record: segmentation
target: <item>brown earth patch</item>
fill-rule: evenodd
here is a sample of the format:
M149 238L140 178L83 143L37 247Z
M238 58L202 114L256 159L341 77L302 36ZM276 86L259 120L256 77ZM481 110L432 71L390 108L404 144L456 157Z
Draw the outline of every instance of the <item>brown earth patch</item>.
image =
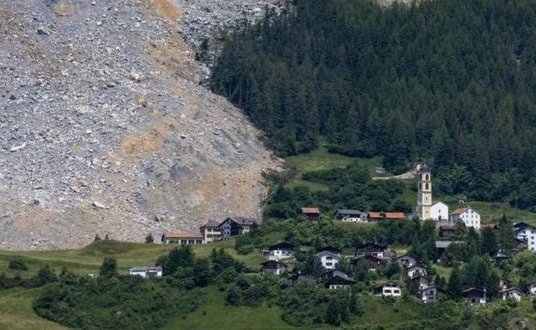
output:
M53 5L53 9L54 13L58 16L64 17L73 15L74 10L73 5L68 3L62 2L60 2Z
M181 18L181 13L179 9L172 1L168 0L151 0L151 3L155 6L157 11L161 16L171 20L176 21Z
M139 136L128 134L124 136L121 142L121 147L125 154L130 155L137 155L149 153L161 150L163 146L165 139L169 136L171 127L169 121L163 121L155 126L148 132Z

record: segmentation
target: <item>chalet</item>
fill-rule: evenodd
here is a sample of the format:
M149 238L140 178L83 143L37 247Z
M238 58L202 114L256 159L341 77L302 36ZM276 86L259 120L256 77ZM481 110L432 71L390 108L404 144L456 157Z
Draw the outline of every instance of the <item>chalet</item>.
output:
M284 264L280 262L274 260L270 260L263 263L262 264L262 268L261 270L263 274L268 274L275 275L279 276L287 271L287 266Z
M204 244L204 236L199 233L186 232L180 231L176 231L172 232L165 232L162 236L161 241L165 244L173 244L171 243L182 245L191 245Z
M401 268L407 269L417 265L417 261L414 257L407 255L403 255L396 258L395 261Z
M294 245L290 243L286 242L281 242L270 246L267 250L268 250L268 254L267 256L269 260L280 260L289 258L294 257L295 252L294 251Z
M158 266L153 266L155 267L136 267L130 268L129 273L129 275L136 276L140 276L144 278L155 278L162 277L162 267Z
M498 292L501 294L502 298L502 300L505 300L512 299L518 302L520 301L522 296L522 292L519 289L515 288L508 288Z
M431 219L434 220L439 221L448 220L449 216L449 209L447 205L441 202L437 202L432 205L430 209L431 215Z
M340 261L342 257L340 251L333 249L324 249L315 254L315 258L319 261L323 268L326 269L330 270L335 269L336 265Z
M531 225L524 222L518 222L513 225L514 234L517 239L527 241L529 235L530 237L531 233L535 227Z
M411 279L411 282L415 284L419 291L426 288L429 287L429 282L426 276L419 275Z
M464 299L468 304L473 305L485 305L487 301L486 296L486 290L482 290L474 288L471 288L464 290L462 294Z
M221 231L221 236L223 240L228 240L232 237L251 232L257 229L258 226L255 219L250 218L238 217L232 217L234 218L228 217L223 222L219 224L219 228Z
M320 212L319 208L313 207L302 207L301 210L301 214L305 216L307 218L312 221L318 221L320 217L321 212Z
M396 283L392 282L387 282L379 286L374 289L374 293L377 295L384 296L389 296L398 297L402 295L402 291L400 287Z
M388 246L369 242L357 247L355 256L358 257L369 255L382 259L386 258L388 253Z
M406 215L402 212L369 212L368 214L368 218L369 222L374 222L379 221L384 219L387 220L404 220Z
M450 222L442 221L443 222L439 222L437 228L439 237L444 238L449 238L455 235L456 231L456 225Z
M477 230L479 230L481 226L481 219L480 214L473 209L469 207L465 208L459 208L453 211L450 215L449 220L455 223L455 222L462 221L466 227L471 227Z
M428 286L430 287L423 288L419 290L419 297L421 301L422 302L426 304L426 303L430 303L434 302L438 300L438 291L436 287L434 286Z
M409 268L407 268L407 276L411 279L415 278L419 276L427 276L427 271L424 267L417 265L414 266Z
M362 260L366 263L367 267L367 269L371 271L375 271L384 265L384 259L381 259L371 255L367 255L360 257L351 259L350 263L353 265L356 265L358 261Z
M345 222L368 222L368 213L361 211L357 210L345 209L340 209L342 210L338 210L335 216L335 219Z
M204 225L200 227L200 231L203 236L206 243L212 242L216 240L220 240L222 237L222 232L220 228L219 227L220 222L213 220L208 220L208 222Z
M325 287L331 289L350 288L356 282L342 271L336 270L332 270L323 275Z

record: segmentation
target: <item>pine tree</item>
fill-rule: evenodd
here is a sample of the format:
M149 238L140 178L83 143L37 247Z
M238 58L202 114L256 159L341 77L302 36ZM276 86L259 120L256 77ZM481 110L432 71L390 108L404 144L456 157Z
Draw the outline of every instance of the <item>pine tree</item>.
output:
M450 276L447 287L447 291L449 298L456 300L457 300L461 299L462 295L462 281L460 271L458 267L454 267L454 268Z

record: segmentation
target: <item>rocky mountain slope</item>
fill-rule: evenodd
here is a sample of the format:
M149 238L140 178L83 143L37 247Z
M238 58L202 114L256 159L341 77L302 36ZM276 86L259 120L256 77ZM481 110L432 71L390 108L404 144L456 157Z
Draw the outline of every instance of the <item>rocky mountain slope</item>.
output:
M259 140L260 133L250 124L242 113L222 98L211 93L199 83L209 72L194 60L193 52L184 39L193 44L221 23L229 24L245 15L256 16L267 4L272 5L275 1L119 0L0 0L0 213L0 249L40 249L77 247L89 243L96 234L123 240L142 241L149 232L158 235L169 229L194 230L209 218L220 219L229 215L258 216L266 189L261 182L261 173L279 165Z

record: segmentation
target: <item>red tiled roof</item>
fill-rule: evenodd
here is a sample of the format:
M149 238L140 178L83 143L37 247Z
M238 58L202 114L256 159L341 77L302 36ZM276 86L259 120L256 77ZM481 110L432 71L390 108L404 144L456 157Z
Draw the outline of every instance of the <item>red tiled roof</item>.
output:
M451 211L451 215L459 215L463 213L468 209L466 208L457 208L459 209L455 209L452 213Z
M166 238L177 239L201 239L205 238L199 233L196 233L180 231L175 231L173 232L168 232L164 233L164 237Z
M405 214L402 212L369 212L369 217L373 219L381 219L385 217L386 219L397 220L403 219L405 218Z
M302 207L301 210L302 213L307 214L320 214L320 212L319 208L311 207Z

